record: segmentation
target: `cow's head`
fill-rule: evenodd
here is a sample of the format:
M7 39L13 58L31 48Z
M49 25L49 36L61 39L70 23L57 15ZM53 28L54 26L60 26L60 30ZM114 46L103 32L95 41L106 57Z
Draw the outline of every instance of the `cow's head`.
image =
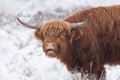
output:
M77 34L81 34L81 35L83 34L80 28L79 30L78 27L84 27L88 22L88 20L87 20L83 22L75 23L71 23L64 21L60 20L62 21L58 20L60 21L50 21L45 23L41 25L42 24L31 24L23 22L18 18L17 18L19 22L26 26L30 28L36 29L35 34L35 35L37 39L42 41L43 45L42 46L44 51L47 56L52 57L58 57L58 58L63 55L68 51L70 44L72 44L72 42L80 38L80 35Z

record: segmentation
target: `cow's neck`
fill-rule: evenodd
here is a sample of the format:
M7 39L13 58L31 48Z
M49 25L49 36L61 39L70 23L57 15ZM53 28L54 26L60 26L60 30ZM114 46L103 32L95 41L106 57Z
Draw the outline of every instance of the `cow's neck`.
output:
M79 58L80 54L79 57L77 53L79 53L75 51L77 51L77 46L79 45L73 44L69 46L69 48L65 53L65 54L60 57L60 61L66 64L66 66L71 66L72 69L76 67L76 66L80 66L80 62L82 65L81 61L83 61L82 58ZM73 47L73 45L74 45L74 46ZM75 47L75 45L76 45L76 46ZM75 48L76 48L76 49L75 50ZM82 56L82 55L81 54L81 56ZM81 60L80 61L80 59L81 59Z

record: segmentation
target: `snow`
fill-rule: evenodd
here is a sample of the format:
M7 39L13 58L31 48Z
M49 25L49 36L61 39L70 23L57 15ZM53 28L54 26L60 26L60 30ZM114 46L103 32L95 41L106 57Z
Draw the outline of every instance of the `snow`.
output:
M80 9L88 7L105 6L116 4L120 4L120 0L105 0L107 1L101 0L0 0L0 80L72 80L73 76L66 70L65 65L59 62L59 60L47 57L45 55L41 47L41 44L35 39L33 34L34 30L27 28L23 27L16 19L16 16L19 16L29 22L37 22L41 23L52 19L61 19L70 14ZM107 80L120 80L120 66L112 66L106 65L107 73Z

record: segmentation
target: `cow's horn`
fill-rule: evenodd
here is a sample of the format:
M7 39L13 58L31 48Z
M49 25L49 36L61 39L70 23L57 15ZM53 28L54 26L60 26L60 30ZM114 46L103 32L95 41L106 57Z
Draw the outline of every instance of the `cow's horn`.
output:
M89 18L83 22L75 23L71 23L70 26L71 29L78 28L80 27L81 28L86 26L89 22Z
M17 16L17 20L22 24L27 27L34 29L40 29L42 25L40 24L35 24L37 23L32 24L21 21Z

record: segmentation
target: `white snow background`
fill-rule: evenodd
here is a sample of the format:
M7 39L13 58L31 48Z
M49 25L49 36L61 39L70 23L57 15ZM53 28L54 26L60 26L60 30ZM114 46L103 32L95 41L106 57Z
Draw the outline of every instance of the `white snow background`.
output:
M33 34L34 30L24 27L16 20L16 16L20 16L24 21L29 22L37 22L42 23L46 21L51 20L63 19L64 17L69 15L76 11L87 7L106 6L112 5L115 4L120 4L120 0L0 0L0 80L73 80L71 77L70 73L66 71L65 65L61 63L57 59L49 58L45 56L43 50L42 52L41 44L35 39ZM107 80L120 80L120 66L112 66L106 65L107 73Z

